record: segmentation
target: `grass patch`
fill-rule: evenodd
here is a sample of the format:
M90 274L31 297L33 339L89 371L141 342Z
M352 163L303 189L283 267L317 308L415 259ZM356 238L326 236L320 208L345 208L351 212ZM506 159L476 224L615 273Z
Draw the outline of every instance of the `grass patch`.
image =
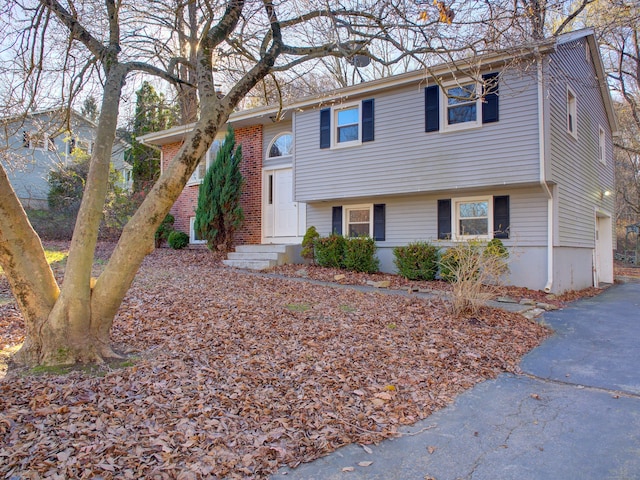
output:
M103 377L113 370L128 368L135 366L139 359L136 355L125 359L116 359L107 361L103 364L81 364L53 366L37 366L22 372L22 375L45 376L59 376L66 375L72 372L81 372L91 376L99 377Z
M68 256L68 252L59 250L51 249L44 249L45 257L49 265L53 267L60 266L64 266L66 262ZM0 274L4 273L2 267L0 267Z
M302 304L289 304L285 307L290 311L295 312L304 312L309 310L312 308L310 304L304 303L300 303Z
M65 263L68 256L68 251L62 251L49 249L45 249L45 257L50 266L51 265L54 266L54 264L58 265L62 265Z
M356 311L357 310L356 308L346 304L339 306L340 310L346 313L351 313Z

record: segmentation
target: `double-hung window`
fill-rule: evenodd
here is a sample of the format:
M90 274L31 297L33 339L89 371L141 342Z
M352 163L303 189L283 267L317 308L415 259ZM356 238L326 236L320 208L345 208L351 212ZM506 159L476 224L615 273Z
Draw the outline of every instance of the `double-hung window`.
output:
M455 227L454 238L458 239L471 238L491 238L490 234L493 230L491 223L491 203L489 198L459 199L454 202L454 207Z
M360 131L360 110L358 105L335 110L335 123L336 127L335 136L335 141L337 145L358 142L360 138L359 129Z
M456 131L480 127L484 124L499 122L499 80L500 74L496 72L482 75L481 79L451 82L443 85L432 85L425 88L425 132L441 132Z
M207 171L210 166L216 159L217 153L222 143L221 141L215 140L212 144L210 148L205 155L201 160L189 179L188 184L193 185L202 183Z
M374 110L374 99L368 99L360 102L323 109L320 112L320 149L338 148L359 145L362 143L374 141L374 129L375 125Z
M507 195L499 196L483 196L437 200L437 220L438 239L457 241L471 239L490 239L494 238L505 239L510 238L510 201Z
M372 218L373 218L372 209L373 205L364 205L360 206L353 206L345 207L345 221L347 236L351 237L368 236L373 236L372 229L373 225Z
M478 113L480 109L480 96L477 94L478 86L475 82L463 85L458 85L446 88L446 116L445 121L446 129L464 128L479 125L479 117Z

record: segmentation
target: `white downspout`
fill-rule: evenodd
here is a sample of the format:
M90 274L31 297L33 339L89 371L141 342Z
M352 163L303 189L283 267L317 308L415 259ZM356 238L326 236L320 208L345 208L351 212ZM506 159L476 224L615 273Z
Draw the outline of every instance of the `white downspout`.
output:
M545 133L544 90L544 74L543 69L542 58L540 55L537 60L538 86L539 149L540 169L540 183L547 195L547 281L544 290L547 293L551 292L553 284L553 242L554 238L553 231L554 216L553 214L554 206L552 193L546 181L546 140Z

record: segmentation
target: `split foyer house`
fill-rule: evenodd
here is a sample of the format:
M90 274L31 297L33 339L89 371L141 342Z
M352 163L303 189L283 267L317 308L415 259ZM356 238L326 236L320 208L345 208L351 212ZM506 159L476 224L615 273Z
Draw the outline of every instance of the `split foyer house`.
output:
M236 244L299 244L308 226L315 226L322 236L335 232L347 235L367 234L375 239L382 271L394 271L392 248L414 241L430 241L444 247L472 238L499 238L511 251L508 283L556 293L613 281L614 187L613 144L616 122L598 48L592 30L581 30L530 46L447 64L364 83L292 103L283 109L267 107L233 113L229 120L243 149L243 173L247 182L242 200L246 221L236 239ZM217 141L192 177L172 211L178 229L190 233L191 243L199 243L192 228L199 184L218 147ZM143 142L162 147L164 165L173 158L190 126L144 135Z
M48 208L47 200L49 189L48 179L50 171L70 164L73 158L72 153L74 149L79 149L91 155L96 135L97 124L72 110L67 124L67 112L58 108L28 113L24 116L0 119L2 134L1 160L10 181L24 207L31 208ZM129 144L116 137L112 154L112 166L119 174L120 186L125 189L130 189L132 185L131 166L123 159Z

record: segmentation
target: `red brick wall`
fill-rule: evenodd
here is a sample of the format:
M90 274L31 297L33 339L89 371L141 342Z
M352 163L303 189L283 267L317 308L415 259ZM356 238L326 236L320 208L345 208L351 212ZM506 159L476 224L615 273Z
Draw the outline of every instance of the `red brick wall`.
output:
M262 145L263 137L261 124L249 127L235 129L236 143L242 145L243 159L241 163L241 171L245 181L241 202L245 218L242 227L235 233L234 245L245 244L261 244L261 238L262 155ZM171 209L171 213L175 218L174 228L188 234L190 227L189 222L190 217L194 216L197 203L199 185L187 185ZM162 146L163 156L163 168L173 159L181 146L181 142Z

